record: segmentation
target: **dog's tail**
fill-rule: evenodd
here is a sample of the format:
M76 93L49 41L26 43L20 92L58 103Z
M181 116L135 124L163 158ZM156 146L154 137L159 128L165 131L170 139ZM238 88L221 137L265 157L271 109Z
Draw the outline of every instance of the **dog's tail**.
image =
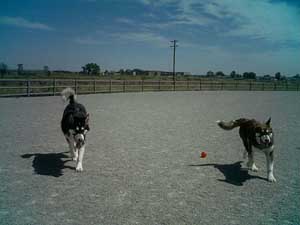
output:
M232 120L228 122L221 121L219 120L215 122L217 122L218 126L225 130L231 130L237 127L242 126L240 125L248 121L247 119L241 118L242 119Z
M65 101L69 100L71 104L75 102L76 96L75 91L71 88L65 88L61 93L63 100Z

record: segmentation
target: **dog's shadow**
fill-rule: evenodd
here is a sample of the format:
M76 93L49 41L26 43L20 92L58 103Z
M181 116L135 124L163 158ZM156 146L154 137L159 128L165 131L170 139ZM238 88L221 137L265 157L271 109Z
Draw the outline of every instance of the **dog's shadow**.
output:
M67 168L72 170L76 168L69 166L65 165L66 162L71 161L67 155L63 152L61 153L45 153L25 154L20 156L23 158L29 158L34 157L32 163L32 167L33 167L36 174L49 176L58 177L62 176L63 174L63 170Z
M212 166L220 171L224 175L225 179L218 179L219 181L228 183L234 185L238 186L242 186L244 182L250 179L260 179L268 181L264 178L259 176L249 174L248 169L243 169L241 165L242 161L238 161L238 162L231 164L220 164L212 163L208 164L190 165L188 166L197 166L201 167L208 166Z

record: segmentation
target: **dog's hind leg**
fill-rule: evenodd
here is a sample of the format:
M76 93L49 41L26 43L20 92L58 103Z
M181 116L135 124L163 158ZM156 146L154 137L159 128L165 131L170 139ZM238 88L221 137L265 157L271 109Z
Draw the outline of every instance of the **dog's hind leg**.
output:
M251 170L255 172L259 170L258 169L254 162L254 152L252 151L249 153L248 151L248 158L247 167Z
M77 151L79 151L78 154L77 164L76 167L76 171L79 172L83 171L82 163L85 150L85 145L84 145Z

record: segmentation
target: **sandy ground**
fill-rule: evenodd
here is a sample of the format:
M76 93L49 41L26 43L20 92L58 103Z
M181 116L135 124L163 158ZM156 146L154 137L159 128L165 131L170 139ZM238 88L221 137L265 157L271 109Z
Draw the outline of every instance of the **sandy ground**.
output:
M82 173L76 173L74 169L75 163L68 158L67 146L60 129L60 121L64 105L59 97L11 98L0 99L0 225L42 225L135 224L232 224L267 225L300 224L300 171L299 167L300 149L300 103L299 92L216 92L168 92L83 95L77 98L86 106L91 115L91 131L88 135L88 140ZM266 120L271 116L276 141L275 158L275 175L277 183L269 183L266 179L265 155L257 153L255 157L259 171L255 173L244 169L243 154L243 147L238 135L238 130L224 131L217 127L215 121L219 119L228 120L244 117ZM207 151L207 156L204 160L199 157L201 151Z

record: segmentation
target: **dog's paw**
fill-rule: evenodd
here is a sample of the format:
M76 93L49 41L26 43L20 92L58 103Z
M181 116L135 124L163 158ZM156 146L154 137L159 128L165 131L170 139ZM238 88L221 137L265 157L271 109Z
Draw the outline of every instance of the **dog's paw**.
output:
M277 181L276 180L274 176L275 175L269 175L268 177L268 181L273 183Z
M253 164L251 169L253 172L257 172L258 170L258 169L255 164Z
M76 167L76 171L78 172L82 172L83 170L82 164L80 163L78 163Z
M254 172L257 172L258 170L258 169L254 163L249 163L248 161L247 165L248 169Z

